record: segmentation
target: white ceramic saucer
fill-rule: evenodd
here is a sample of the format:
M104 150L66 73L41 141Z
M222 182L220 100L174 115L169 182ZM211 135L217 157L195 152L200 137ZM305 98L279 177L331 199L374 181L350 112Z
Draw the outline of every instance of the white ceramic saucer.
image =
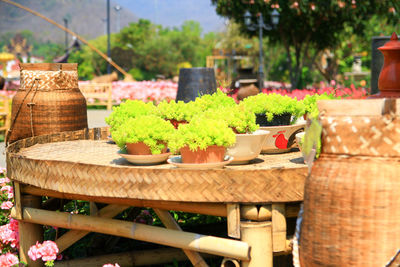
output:
M198 164L194 163L182 163L181 156L174 156L176 157L168 158L167 162L179 168L201 169L209 169L222 168L233 161L233 157L229 156L225 156L224 161L220 162L212 163L202 163Z
M118 151L118 155L124 158L131 163L135 164L144 165L149 165L161 163L166 161L170 155L171 154L170 152L166 153L151 155L133 155L125 153L120 151L119 153Z

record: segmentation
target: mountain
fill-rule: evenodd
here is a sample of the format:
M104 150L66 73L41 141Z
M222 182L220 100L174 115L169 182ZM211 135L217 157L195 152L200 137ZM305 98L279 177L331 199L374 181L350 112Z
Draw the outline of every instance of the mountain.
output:
M106 0L15 0L13 1L40 13L45 16L64 26L64 18L67 18L69 29L87 39L92 39L98 36L105 34L105 27L106 23L102 21L106 18ZM44 20L24 10L4 2L0 1L0 35L9 32L17 32L21 30L28 30L32 31L37 39L43 41L50 41L59 43L63 43L65 39L65 32ZM139 18L128 9L120 9L120 28L126 26L131 22L136 22ZM111 22L111 32L117 32L117 11L113 8L117 5L115 1L111 1L111 8L110 12Z
M114 0L117 2L124 8L133 11L138 17L147 19L156 24L160 24L166 27L180 27L184 21L189 20L198 21L203 29L203 34L211 31L215 32L224 30L225 26L225 19L216 14L216 7L211 4L211 0L133 0Z

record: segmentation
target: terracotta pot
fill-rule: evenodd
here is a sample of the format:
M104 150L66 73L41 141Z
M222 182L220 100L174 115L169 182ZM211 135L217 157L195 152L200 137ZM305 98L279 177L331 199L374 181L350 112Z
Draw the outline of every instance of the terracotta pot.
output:
M378 48L382 53L384 57L384 64L381 71L378 82L380 93L372 97L400 97L400 41L399 41L396 33L393 33L389 42L388 42L382 47Z
M213 146L209 146L206 150L202 150L198 149L194 151L191 151L188 146L186 146L180 149L180 151L182 159L182 163L208 163L223 162L226 150L225 146L221 146L211 145Z
M150 155L152 154L149 146L142 142L137 142L139 143L127 143L126 146L128 154L135 155ZM165 146L161 153L166 153L167 151L167 147L165 144Z

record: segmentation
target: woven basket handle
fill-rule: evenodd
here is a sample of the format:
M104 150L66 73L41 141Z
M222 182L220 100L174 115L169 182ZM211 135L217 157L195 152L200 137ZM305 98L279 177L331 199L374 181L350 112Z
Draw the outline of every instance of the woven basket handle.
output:
M11 123L10 128L7 132L5 138L5 144L6 148L9 144L8 142L11 135L13 129L15 125L16 119L17 119L22 107L22 106L30 92L33 88L36 83L35 94L32 96L31 101L28 105L30 107L31 113L31 129L33 134L32 112L32 102L34 95L35 95L39 85L39 82L40 78L35 78L34 82L33 82L31 87L26 93L22 101L17 110L16 114Z

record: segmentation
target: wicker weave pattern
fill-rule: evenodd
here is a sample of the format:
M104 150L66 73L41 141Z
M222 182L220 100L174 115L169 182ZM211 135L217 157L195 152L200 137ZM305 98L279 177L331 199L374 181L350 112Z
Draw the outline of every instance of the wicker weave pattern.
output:
M300 246L300 254L303 266L384 266L395 254L400 245L400 198L398 192L400 188L400 158L389 159L378 157L352 158L329 156L322 156L314 166L312 170L312 179L307 179L305 187L304 213L301 231Z
M62 71L64 70L56 71L48 71L26 70L21 70L20 73L21 84L19 90L27 90L33 86L39 90L48 90L73 89L78 88L78 75L76 71ZM35 83L35 79L39 79L38 85L34 84Z
M372 156L395 157L400 157L400 120L396 117L388 116L350 117L344 117L326 116L322 118L323 132L322 138L323 146L323 153L338 154Z
M258 164L246 166L231 166L224 169L202 170L191 170L177 169L167 164L163 164L155 166L134 166L129 164L117 155L118 147L105 141L83 140L76 139L96 139L96 135L91 129L89 132L79 131L25 139L10 145L7 151L7 164L8 174L11 179L46 189L54 190L65 193L104 197L128 198L150 200L191 201L200 202L229 202L256 203L302 201L306 168L302 165L290 161L300 157L300 153L289 153L282 156L272 155L262 157L265 161ZM98 131L105 140L104 130ZM76 140L78 141L58 142L66 140Z
M11 143L24 138L52 133L82 129L87 127L87 119L86 100L78 88L77 77L77 64L46 64L21 64L21 86L17 93L14 97L12 103L12 115L10 131L8 135L8 142Z

